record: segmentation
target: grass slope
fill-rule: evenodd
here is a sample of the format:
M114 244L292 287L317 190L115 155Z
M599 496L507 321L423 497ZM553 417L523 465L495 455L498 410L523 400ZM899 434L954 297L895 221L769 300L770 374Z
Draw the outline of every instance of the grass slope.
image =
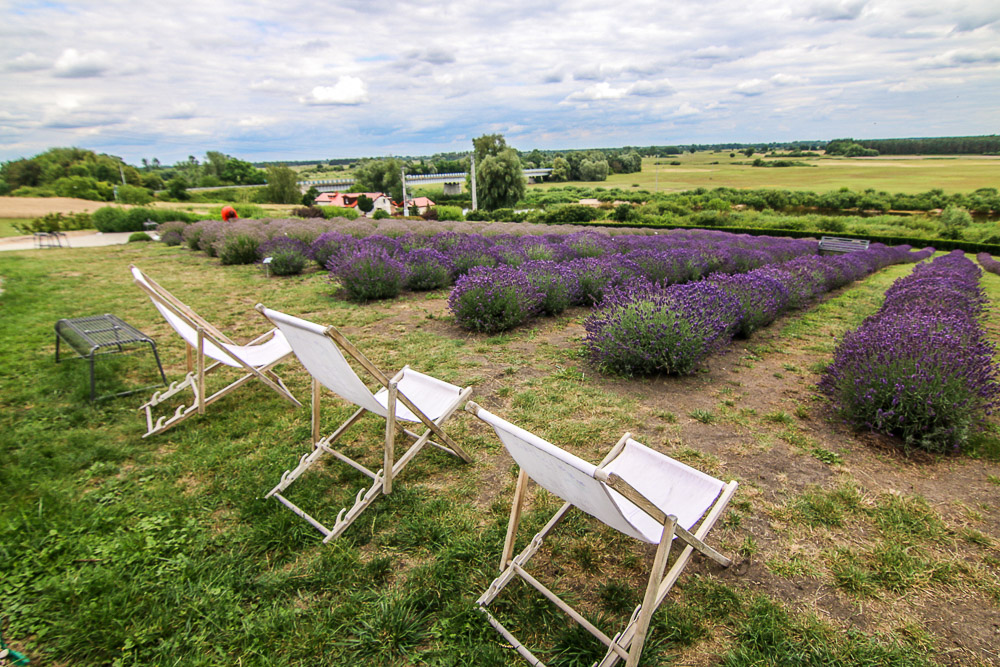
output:
M239 342L266 328L252 306L256 301L321 322L335 323L377 364L389 371L406 363L452 382L475 385L477 402L594 462L627 429L641 441L724 478L741 480L739 495L710 541L736 557L737 566L726 571L697 559L656 616L643 664L948 664L990 660L1000 602L1000 518L994 500L1000 479L993 430L984 433L979 459L907 462L891 449L875 447L831 422L811 387L837 336L877 309L883 290L910 267L893 267L732 348L691 378L626 381L597 375L580 355L583 309L498 337L469 336L450 323L443 291L360 307L337 299L322 273L269 281L254 267L226 267L181 248L139 244L82 250L3 253L0 263L0 602L7 641L40 664L338 665L349 664L521 665L472 606L495 574L516 472L494 435L462 413L448 429L477 459L468 467L435 450L417 457L393 488L340 539L324 547L314 529L263 495L308 447L309 409L294 409L268 389L253 383L160 437L143 440L138 396L89 404L86 368L82 362L53 363L53 325L59 318L113 312L156 338L171 380L184 373L184 349L129 278L127 264L135 263ZM653 552L572 513L552 541L553 555L537 562L559 591L607 631L625 625ZM591 664L599 647L566 624L546 601L514 589L496 609L550 665ZM364 483L359 475L330 464L293 487L292 499L328 522ZM147 352L98 360L100 391L116 391L152 381L156 370ZM377 467L382 426L371 418L348 432L347 447ZM556 499L533 493L517 549L558 505ZM308 376L291 362L277 368L295 395L307 403ZM352 413L342 402L327 397L322 411L326 430ZM1000 276L983 279L993 299L1000 297Z

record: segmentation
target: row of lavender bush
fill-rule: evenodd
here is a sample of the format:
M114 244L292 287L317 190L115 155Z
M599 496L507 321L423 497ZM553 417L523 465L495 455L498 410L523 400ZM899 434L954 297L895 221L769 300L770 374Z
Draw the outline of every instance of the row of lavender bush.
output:
M403 289L420 290L437 289L461 281L452 302L460 325L473 330L494 332L513 327L536 314L554 314L572 304L598 303L605 288L638 276L663 285L684 282L715 272L734 273L817 251L817 242L797 239L743 236L714 231L678 231L661 234L638 231L613 237L604 230L579 232L578 228L496 223L477 228L484 233L474 233L462 223L451 223L451 230L436 224L390 221L372 224L365 221L250 221L231 223L207 221L181 226L161 225L160 234L165 243L182 244L220 258L223 264L250 263L269 256L271 272L280 275L300 272L310 260L327 269L351 299L359 301L393 297ZM483 294L479 287L488 285L490 294ZM529 285L518 293L515 284Z
M888 264L919 260L933 253L933 248L912 254L907 246L891 248L875 243L869 250L831 257L814 255L797 257L779 264L768 265L740 274L715 273L697 282L667 286L639 278L627 282L607 294L598 308L585 322L587 348L594 363L604 370L621 374L684 374L692 372L700 362L737 335L744 336L770 323L785 311L800 308L819 295L852 282Z
M1000 275L1000 262L996 261L989 253L983 252L977 254L977 260L983 269L992 273Z
M538 246L532 246L524 260L473 268L459 278L449 299L449 306L459 326L473 331L493 333L510 329L538 315L554 315L573 305L593 305L601 302L606 292L639 281L664 287L700 279L710 274L738 274L765 265L816 252L816 241L745 236L711 231L669 233L664 235L611 239L582 232L567 236L560 249L544 258L538 257ZM515 246L511 248L520 259L525 254Z
M921 448L932 452L959 451L968 441L971 429L996 406L1000 392L992 345L986 339L980 322L988 299L979 284L981 271L958 250L918 266L911 274L896 281L887 291L882 308L839 342L832 361L819 385L854 427L899 437L904 449Z

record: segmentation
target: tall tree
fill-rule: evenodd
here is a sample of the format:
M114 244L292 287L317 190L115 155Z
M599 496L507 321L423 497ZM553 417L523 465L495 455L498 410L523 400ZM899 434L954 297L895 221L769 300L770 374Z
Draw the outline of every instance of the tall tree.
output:
M489 134L473 139L474 149L475 156L477 163L489 156L497 156L503 151L507 149L507 145L504 137L500 134Z
M288 204L300 203L302 194L297 183L298 179L295 171L285 165L276 165L267 167L267 186L263 189L262 196L264 200L271 203Z
M379 192L387 194L394 202L401 202L403 198L401 171L404 163L395 157L383 160L367 162L355 171L355 187L356 191Z
M495 155L488 155L476 163L476 176L478 205L487 210L512 207L525 195L526 185L520 160L516 151L510 148L506 148Z

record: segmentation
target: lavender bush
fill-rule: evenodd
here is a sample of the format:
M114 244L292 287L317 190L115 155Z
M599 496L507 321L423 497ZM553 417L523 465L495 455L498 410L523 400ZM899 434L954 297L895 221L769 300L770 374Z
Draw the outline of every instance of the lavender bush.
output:
M157 228L161 243L162 242L169 246L176 246L181 244L184 240L184 232L189 226L189 224L181 221L169 221L160 224Z
M401 290L406 278L406 268L403 263L391 257L387 251L379 244L364 245L360 243L346 249L338 256L331 258L329 266L331 277L337 278L351 300L361 302L396 297Z
M983 252L977 255L977 260L984 270L1000 275L1000 262L996 261L989 253Z
M578 302L579 281L574 271L565 264L549 261L528 261L520 267L520 271L527 277L528 281L542 296L539 306L540 313L546 315L555 315L561 313L571 305Z
M356 238L337 231L329 231L323 233L313 241L310 247L310 253L315 262L322 268L328 268L328 264L331 258L339 254L344 248L352 246L356 244Z
M400 255L401 262L405 265L407 273L405 283L406 288L415 291L423 291L439 289L448 286L451 282L452 264L449 258L442 253L432 248L415 248Z
M480 267L472 269L458 280L449 298L449 307L460 327L474 331L486 333L496 333L511 329L527 321L538 312L543 296L530 282L525 274L512 267L500 267L492 270Z
M714 274L707 278L709 282L719 287L736 300L739 307L734 334L746 338L753 332L770 324L789 306L789 291L773 272L769 275L767 271L755 270L741 274Z
M257 254L262 258L270 257L269 271L276 276L298 275L302 272L309 260L310 248L308 244L300 239L280 236L264 242L257 248Z
M996 407L1000 396L993 346L986 341L979 318L986 298L978 284L978 269L958 251L916 267L913 273L897 281L888 291L883 308L840 341L819 386L832 400L844 418L855 427L899 437L904 449L918 448L933 452L959 451L967 441L972 428Z
M701 361L729 340L740 309L739 302L720 287L705 281L662 288L632 281L610 293L596 312L585 321L586 343L593 361L604 370L627 375L670 374L690 374Z

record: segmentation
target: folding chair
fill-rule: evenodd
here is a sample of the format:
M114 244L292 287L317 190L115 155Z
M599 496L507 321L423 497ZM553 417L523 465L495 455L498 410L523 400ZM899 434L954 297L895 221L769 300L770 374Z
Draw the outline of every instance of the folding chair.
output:
M627 432L597 467L469 402L465 409L492 427L520 468L500 566L501 573L476 602L493 627L532 665L545 666L488 611L487 606L497 598L504 587L518 575L608 647L604 658L596 664L608 667L624 659L628 667L638 664L652 614L662 603L696 549L727 568L732 562L703 541L728 504L738 485L734 480L726 484L637 442ZM610 638L525 570L528 561L540 550L543 540L574 506L624 534L644 542L658 545L643 600L635 609L625 630ZM518 556L512 558L516 534L529 478L566 502ZM671 543L675 537L686 545L670 570L664 575ZM689 531L701 519L701 524L694 534Z
M252 379L258 379L295 405L301 408L301 404L271 369L291 354L291 349L281 332L273 329L242 346L238 345L133 265L130 267L134 281L150 298L153 304L170 325L187 344L187 373L183 381L173 383L164 391L154 393L151 399L138 409L145 411L147 432L143 437L159 434L195 414L203 414L206 407ZM206 395L205 379L208 374L223 367L230 367L245 371L240 378L211 395ZM162 416L153 421L153 408L186 389L190 389L194 395L194 402L191 406L180 405L171 417ZM206 366L206 356L214 361Z
M334 327L325 327L259 305L255 307L279 328L285 336L297 357L312 377L312 452L303 455L295 468L283 474L280 481L266 496L275 498L322 533L325 543L340 536L363 511L381 494L391 494L393 480L427 443L468 462L473 459L442 430L441 426L472 393L471 387L462 388L415 371L406 366L390 379L375 366ZM353 506L340 511L332 528L327 528L282 495L293 482L325 454L329 454L374 480L371 486L358 492ZM386 420L382 470L374 472L331 446L368 411ZM359 409L329 436L320 437L320 384ZM398 422L421 423L427 428L421 435L402 427L402 432L414 442L398 460L394 460L394 444ZM357 375L345 356L345 352L379 383L380 389L374 394ZM442 445L430 439L432 435L440 439Z

